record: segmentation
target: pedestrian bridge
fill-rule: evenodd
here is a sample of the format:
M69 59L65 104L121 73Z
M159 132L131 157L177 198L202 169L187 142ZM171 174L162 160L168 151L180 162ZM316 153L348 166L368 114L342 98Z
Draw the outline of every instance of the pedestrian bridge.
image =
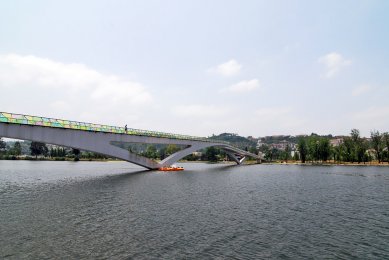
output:
M212 146L217 147L225 151L231 159L240 165L248 156L261 161L259 156L237 148L226 142L199 137L128 128L80 122L68 120L49 118L37 116L0 112L0 137L12 138L46 143L99 153L127 161L144 167L150 169L157 169L165 166L169 166L186 156L191 154L196 151ZM131 152L127 150L114 145L114 143L170 144L184 146L185 148L171 155L159 162L153 160Z

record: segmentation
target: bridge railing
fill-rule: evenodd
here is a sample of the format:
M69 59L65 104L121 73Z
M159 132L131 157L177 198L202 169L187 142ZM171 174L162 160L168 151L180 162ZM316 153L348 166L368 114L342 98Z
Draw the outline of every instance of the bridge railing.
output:
M128 128L126 132L124 127L111 126L107 125L88 123L68 120L43 117L11 113L4 112L0 112L0 122L14 124L27 125L48 127L70 129L87 131L96 132L101 132L119 134L123 134L143 136L163 138L167 138L185 140L199 141L206 142L214 142L226 144L230 144L228 142L212 140L206 138L193 136L176 134L145 130Z

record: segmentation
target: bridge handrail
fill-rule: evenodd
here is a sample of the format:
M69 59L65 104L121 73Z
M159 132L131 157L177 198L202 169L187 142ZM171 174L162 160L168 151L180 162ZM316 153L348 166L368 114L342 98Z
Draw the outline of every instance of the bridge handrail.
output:
M168 138L184 140L189 140L207 142L214 142L219 143L230 144L228 142L208 139L208 138L177 134L168 133L156 131L142 130L140 129L128 128L126 132L124 127L111 126L107 125L90 123L80 122L76 121L35 116L4 112L0 112L0 122L7 123L17 124L38 126L69 129L88 131L97 132L101 132L119 134L123 134L143 136L148 136L162 138Z

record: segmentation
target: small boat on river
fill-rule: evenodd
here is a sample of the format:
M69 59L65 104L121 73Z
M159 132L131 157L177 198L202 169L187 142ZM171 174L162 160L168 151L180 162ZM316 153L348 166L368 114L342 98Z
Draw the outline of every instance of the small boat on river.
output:
M185 169L182 167L174 166L174 165L172 166L167 166L159 168L158 171L182 171Z

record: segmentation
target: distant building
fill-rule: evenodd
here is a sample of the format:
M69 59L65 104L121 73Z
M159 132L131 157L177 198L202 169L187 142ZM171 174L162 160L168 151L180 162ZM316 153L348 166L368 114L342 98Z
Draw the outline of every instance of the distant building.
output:
M193 152L192 155L197 157L201 157L202 156L202 152Z
M335 138L330 140L330 145L336 147L342 144L343 142L343 138Z
M373 160L376 160L377 159L376 152L374 149L370 149L366 150L367 155Z
M289 146L289 150L292 151L296 150L297 146L295 143L292 143L285 140L281 141L279 143L275 143L270 145L271 147L279 150L285 151L288 146Z
M266 145L268 145L260 140L259 139L256 146L257 148L258 149Z

